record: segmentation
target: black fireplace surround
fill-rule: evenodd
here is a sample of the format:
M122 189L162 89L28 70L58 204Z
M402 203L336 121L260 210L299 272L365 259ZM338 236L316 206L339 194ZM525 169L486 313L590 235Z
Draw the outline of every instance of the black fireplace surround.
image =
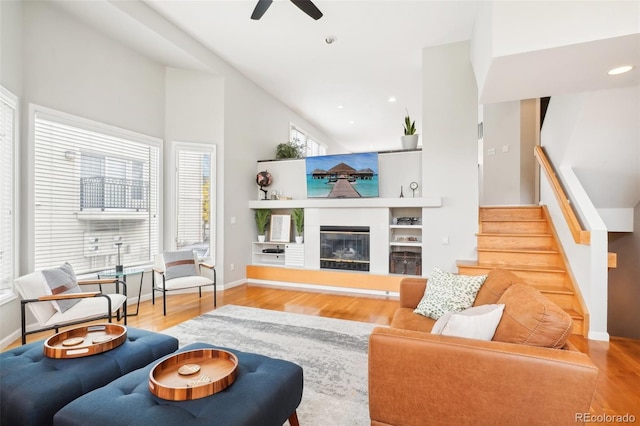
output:
M363 271L369 271L370 259L370 228L365 226L320 226L320 269L333 269Z

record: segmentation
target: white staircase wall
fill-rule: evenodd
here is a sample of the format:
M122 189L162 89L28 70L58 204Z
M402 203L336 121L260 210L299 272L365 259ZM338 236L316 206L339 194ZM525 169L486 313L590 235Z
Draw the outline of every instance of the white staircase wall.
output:
M552 97L549 106L541 135L541 141L553 165L557 168L568 166L572 168L596 208L605 211L605 216L614 220L613 213L620 209L633 209L640 199L640 104L640 86L589 92ZM627 223L625 229L610 229L613 230L633 230L633 223ZM611 223L616 228L622 227L623 222ZM627 213L625 217L629 222L631 214Z

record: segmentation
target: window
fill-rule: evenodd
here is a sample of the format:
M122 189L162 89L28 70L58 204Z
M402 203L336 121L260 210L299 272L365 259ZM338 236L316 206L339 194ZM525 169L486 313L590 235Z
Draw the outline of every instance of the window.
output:
M296 127L292 122L290 125L290 140L297 144L302 150L305 154L305 157L327 155L327 149L326 145L320 143L314 140L310 135Z
M0 299L13 296L13 283L16 273L17 246L16 231L17 227L16 220L17 148L17 130L18 126L17 107L17 97L0 85L0 213Z
M65 262L71 263L77 273L89 273L111 268L117 263L118 247L114 244L121 241L120 252L122 265L147 264L159 250L160 228L158 214L159 192L159 165L161 141L155 138L35 106L33 115L35 144L34 193L35 218L34 235L34 268L39 269L57 266Z
M214 206L215 194L214 168L215 164L215 146L200 144L175 143L176 171L176 204L177 208L175 230L176 249L194 249L200 258L214 259L215 235Z

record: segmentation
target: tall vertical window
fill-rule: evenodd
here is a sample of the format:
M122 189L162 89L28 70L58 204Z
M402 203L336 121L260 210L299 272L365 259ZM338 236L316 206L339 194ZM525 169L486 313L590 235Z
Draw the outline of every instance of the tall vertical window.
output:
M175 143L176 171L176 204L177 208L175 228L176 232L175 239L177 249L194 249L199 257L214 259L215 235L215 203L215 183L214 179L215 155L215 146L197 144Z
M121 265L135 265L151 261L153 255L159 251L160 229L158 214L159 192L159 165L161 140L66 114L36 107L34 114L35 160L34 194L35 198L35 239L34 268L38 269L56 266L68 261L78 273L93 272L112 267L117 263L118 247L115 243L120 243Z
M13 294L13 282L16 272L15 264L16 260L16 204L17 144L17 130L18 126L17 111L17 98L7 90L0 86L0 300Z
M292 123L290 125L290 140L299 146L305 154L305 157L327 155L327 146L313 139L310 135L298 128Z

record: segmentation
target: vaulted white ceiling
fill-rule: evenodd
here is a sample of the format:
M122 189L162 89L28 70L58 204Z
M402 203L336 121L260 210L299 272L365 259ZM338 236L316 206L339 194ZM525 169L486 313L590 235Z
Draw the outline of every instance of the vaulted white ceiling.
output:
M142 4L150 7L324 132L330 138L352 151L399 149L405 110L415 119L419 134L422 129L422 50L427 47L472 39L479 14L486 2L478 1L380 0L313 0L325 16L316 22L287 0L275 0L260 21L249 19L258 0L144 0ZM636 35L622 44L615 42L591 42L488 58L486 79L480 83L480 102L495 102L583 90L594 90L618 83L606 79L598 68L586 66L595 62L605 68L609 59L616 60L634 55L637 62L640 37ZM123 12L127 2L94 0L90 1L60 1L65 8L131 46L169 65L188 67L203 67L186 54ZM329 45L324 40L331 35L337 39ZM638 84L638 71L632 78L631 84ZM393 96L397 102L388 102Z

